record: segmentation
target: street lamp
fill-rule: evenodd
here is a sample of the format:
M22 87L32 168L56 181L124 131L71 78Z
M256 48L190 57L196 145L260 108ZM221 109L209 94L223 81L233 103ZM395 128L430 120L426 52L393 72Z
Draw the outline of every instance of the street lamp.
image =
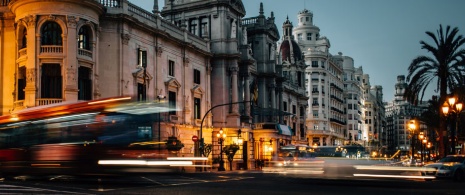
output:
M409 125L408 123L408 128L411 132L411 150L412 156L411 160L412 162L410 163L413 163L414 157L414 140L415 136L414 135L416 127L416 123L415 120L410 120Z
M420 161L424 162L424 158L426 157L425 152L426 154L426 146L428 142L427 137L424 137L424 139L422 139L422 146L421 144L422 148L422 160Z
M423 161L423 147L422 142L425 137L423 133L424 132L420 132L418 136L420 143L420 159L422 163Z
M463 105L461 102L456 102L458 101L456 97L451 97L443 104L442 109L442 111L445 116L448 116L454 113L456 118L456 122L455 129L451 130L451 140L452 150L452 154L455 154L455 140L456 132L458 131L459 117L460 112L462 111Z
M217 132L218 143L219 141L220 147L220 162L219 166L218 171L225 171L224 163L223 158L223 143L226 137L226 134L223 132L222 127L219 132L218 134Z

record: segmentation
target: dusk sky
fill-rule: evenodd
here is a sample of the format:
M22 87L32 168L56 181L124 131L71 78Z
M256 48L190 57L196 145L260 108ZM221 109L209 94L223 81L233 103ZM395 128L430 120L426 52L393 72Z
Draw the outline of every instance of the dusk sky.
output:
M264 2L264 11L267 18L273 10L277 26L282 36L282 25L288 15L292 23L297 26L297 13L305 8L313 12L314 25L320 27L320 35L328 38L331 44L330 53L334 55L340 52L353 58L356 67L362 66L365 73L370 75L371 85L379 85L383 86L384 101L392 101L394 96L394 86L398 75L407 75L407 69L412 60L419 55L430 55L421 49L420 40L433 44L432 40L425 34L426 30L436 33L441 23L444 28L448 25L459 28L459 35L465 35L465 0L459 0L325 0L243 0L246 11L246 17L253 17L259 15L259 8L260 2ZM135 4L152 12L153 0L129 0ZM428 100L435 92L436 84L431 82L430 87L423 100ZM161 10L165 1L159 0L159 6Z

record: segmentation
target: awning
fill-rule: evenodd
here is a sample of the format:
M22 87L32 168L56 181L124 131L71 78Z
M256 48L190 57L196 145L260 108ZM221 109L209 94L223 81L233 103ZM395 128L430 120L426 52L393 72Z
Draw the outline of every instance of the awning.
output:
M285 125L277 124L278 129L278 133L282 135L287 135L292 136L292 132L290 127Z

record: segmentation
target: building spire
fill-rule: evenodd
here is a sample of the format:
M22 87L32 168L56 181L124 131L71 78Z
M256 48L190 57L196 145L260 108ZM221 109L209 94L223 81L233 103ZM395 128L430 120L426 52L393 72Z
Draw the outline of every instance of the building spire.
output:
M158 0L154 0L154 3L152 12L155 14L159 14L159 11Z
M264 14L263 4L261 1L260 5L260 9L259 14L262 15Z

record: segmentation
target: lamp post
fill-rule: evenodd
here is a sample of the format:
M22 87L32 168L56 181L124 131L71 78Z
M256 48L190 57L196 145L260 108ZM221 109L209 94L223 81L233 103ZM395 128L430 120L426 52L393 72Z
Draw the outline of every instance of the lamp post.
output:
M238 142L239 150L243 149L242 150L241 152L242 156L243 164L240 165L240 168L242 168L246 169L246 160L244 154L244 149L243 142L244 142L241 133L242 135L242 131L240 128L238 131Z
M428 153L428 161L432 160L431 159L431 154L430 156L431 152L431 146L432 146L431 142L429 142L427 143Z
M218 134L217 132L218 143L219 141L220 147L220 161L218 171L225 171L224 163L223 158L223 143L226 137L226 134L223 132L222 127L219 132Z
M422 138L422 146L421 144L422 148L422 163L424 163L424 158L426 158L426 154L425 156L426 150L426 146L428 142L427 139L426 135L423 140Z
M423 161L423 147L422 142L425 137L423 133L424 132L420 132L418 136L418 137L420 141L420 159L422 163Z
M459 115L462 110L463 104L460 102L456 102L458 101L456 97L449 97L446 102L445 101L442 107L442 111L445 116L450 116L448 115L454 114L456 118L455 117L456 121L455 129L451 129L451 140L452 150L452 154L455 154L455 140L456 132L458 131L459 117L460 119Z
M234 102L222 104L216 105L212 107L208 110L207 110L202 118L200 126L199 134L199 138L200 142L199 145L200 145L199 152L200 156L204 156L205 155L203 151L204 147L203 128L202 130L204 121L208 114L210 112L215 108L223 106L231 105L235 104L246 103L253 102L251 101L242 101L240 102ZM201 151L200 149L201 147L202 149Z
M408 128L411 132L411 152L412 154L411 163L413 163L414 157L414 140L415 136L414 135L416 127L416 123L415 120L410 120L409 125L408 123Z

